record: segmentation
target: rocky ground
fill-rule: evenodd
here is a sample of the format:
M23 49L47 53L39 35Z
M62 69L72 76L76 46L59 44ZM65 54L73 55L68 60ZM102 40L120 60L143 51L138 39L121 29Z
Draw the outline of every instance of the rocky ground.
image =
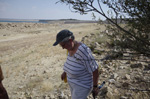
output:
M62 50L60 46L54 47L52 45L55 40L56 33L63 29L68 29L74 32L77 41L81 41L85 43L92 49L94 57L100 66L99 72L100 71L99 81L100 85L104 80L106 83L102 89L101 88L99 94L96 99L150 99L150 59L141 55L134 54L134 52L128 51L124 52L122 57L118 57L118 54L114 53L115 48L109 48L105 46L109 41L105 35L101 32L105 30L104 26L100 26L101 28L95 24L91 23L81 24L50 24L28 23L0 23L0 64L3 70L5 79L4 78L3 83L8 92L10 99L71 99L70 90L69 92L68 84L60 80L60 75L62 72L62 67L64 62L66 58L66 50ZM92 94L87 99L93 99ZM99 60L103 58L105 60Z
M95 57L101 68L100 69L100 75L99 82L103 83L101 82L105 81L106 82L105 86L101 89L97 98L98 99L149 99L150 97L150 60L149 58L135 52L128 50L127 50L121 54L116 52L116 48L105 46L108 45L109 40L107 39L105 33L107 31L102 31L101 33L86 35L88 36L83 37L82 41L88 45L93 51ZM99 40L97 39L98 37L99 39Z

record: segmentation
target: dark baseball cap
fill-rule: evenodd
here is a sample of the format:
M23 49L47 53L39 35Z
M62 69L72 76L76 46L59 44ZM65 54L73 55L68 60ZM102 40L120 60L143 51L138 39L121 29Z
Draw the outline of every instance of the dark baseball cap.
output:
M65 30L61 30L57 35L56 38L56 42L52 45L55 46L61 42L65 41L70 38L71 38L72 35L73 37L73 33L70 31L66 29Z

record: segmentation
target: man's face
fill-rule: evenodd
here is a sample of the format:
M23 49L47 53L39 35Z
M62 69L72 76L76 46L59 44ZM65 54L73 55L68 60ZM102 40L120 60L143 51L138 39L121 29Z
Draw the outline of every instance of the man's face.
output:
M72 48L72 40L70 38L68 41L62 42L58 44L64 49L71 50Z

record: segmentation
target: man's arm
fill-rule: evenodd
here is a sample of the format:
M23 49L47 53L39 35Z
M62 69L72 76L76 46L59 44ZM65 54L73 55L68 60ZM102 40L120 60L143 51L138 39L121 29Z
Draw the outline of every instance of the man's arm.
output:
M92 94L93 92L93 97L97 96L98 92L98 83L99 73L97 68L93 73L93 89Z
M98 86L98 81L99 73L97 68L93 73L93 87L96 86Z
M3 74L1 67L0 65L0 82L4 79Z

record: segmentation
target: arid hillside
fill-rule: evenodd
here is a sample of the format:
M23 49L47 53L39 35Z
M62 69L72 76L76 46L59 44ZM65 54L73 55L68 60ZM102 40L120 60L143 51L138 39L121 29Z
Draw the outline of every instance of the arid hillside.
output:
M150 60L149 58L126 49L126 52L120 53L116 53L116 48L107 46L109 42L108 38L105 34L105 27L102 25L98 25L95 23L66 24L57 22L52 24L28 23L0 23L0 64L2 68L4 74L4 78L3 83L9 95L10 99L71 99L71 95L69 89L68 84L61 81L60 76L63 71L62 68L66 58L66 50L64 50L59 46L54 47L52 46L56 39L56 35L59 31L63 29L67 29L71 30L74 34L77 41L81 41L86 44L90 47L96 60L99 65L99 81L100 85L104 80L106 83L100 91L97 99L150 99ZM93 99L92 94L87 99ZM100 59L104 58L104 60Z

